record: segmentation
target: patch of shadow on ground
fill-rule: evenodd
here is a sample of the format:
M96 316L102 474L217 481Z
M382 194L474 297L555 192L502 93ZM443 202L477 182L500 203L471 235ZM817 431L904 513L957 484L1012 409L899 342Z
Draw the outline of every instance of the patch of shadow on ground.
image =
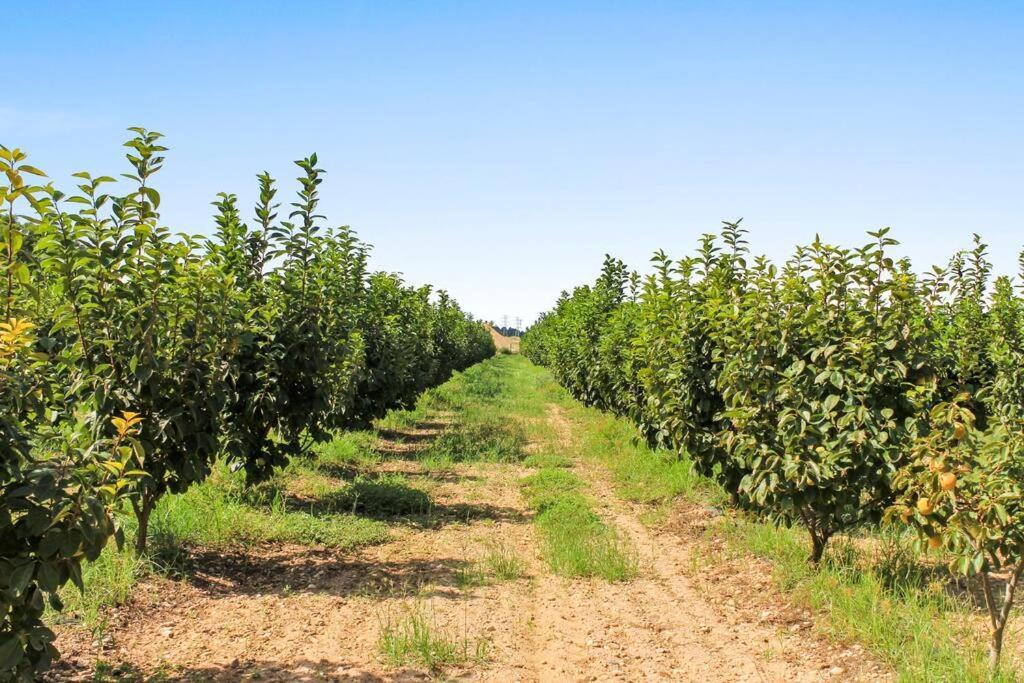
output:
M377 481L373 479L354 483L343 489L313 498L286 496L288 509L322 517L340 514L351 514L380 521L419 528L435 529L454 523L486 519L497 522L528 523L532 517L518 508L482 503L439 503L432 501L427 493L401 483L391 482L384 479Z
M450 558L414 558L387 560L376 557L342 557L332 551L290 547L260 552L252 549L229 551L195 551L192 558L193 570L187 579L190 584L211 596L250 595L324 594L339 597L360 597L386 595L396 597L459 597L465 575L473 567L469 560Z
M321 682L327 680L341 680L359 683L382 683L386 681L423 681L432 679L425 673L409 670L399 671L385 678L366 671L351 663L323 660L316 662L304 659L297 659L286 661L240 659L224 665L178 666L167 664L147 671L129 662L85 662L77 660L60 660L52 670L40 677L41 681L80 681L141 682L145 681L232 682L241 680L292 681L303 683Z

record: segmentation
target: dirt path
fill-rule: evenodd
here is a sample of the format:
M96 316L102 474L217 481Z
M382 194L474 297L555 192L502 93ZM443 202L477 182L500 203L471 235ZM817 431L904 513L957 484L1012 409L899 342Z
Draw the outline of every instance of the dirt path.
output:
M550 680L818 681L832 678L872 680L886 677L880 668L865 665L836 647L808 640L807 634L782 633L768 620L752 618L736 608L737 590L726 603L717 603L702 591L689 574L694 548L674 533L648 529L639 520L640 511L617 498L605 472L582 460L573 468L588 484L606 519L630 540L642 558L641 575L627 584L571 583L557 600L542 603L556 613L544 621L557 623L543 656L554 668ZM574 426L557 405L550 405L548 419L557 429L564 446L568 447ZM765 589L763 585L748 587L753 591Z
M469 661L442 669L447 679L492 681L814 681L834 679L873 680L877 673L838 649L782 627L790 623L735 607L755 592L769 590L755 575L732 575L727 582L703 582L692 573L693 540L667 529L649 529L639 521L642 510L618 499L603 469L582 458L573 468L585 480L602 516L631 542L641 556L641 574L631 581L612 584L600 579L568 579L553 575L542 559L530 511L519 493L519 481L529 470L518 465L488 464L457 465L445 470L424 470L408 445L439 431L394 436L392 456L377 469L404 474L414 486L429 492L434 507L426 517L394 522L391 541L349 553L282 543L216 553L193 550L192 570L186 580L149 578L138 587L130 604L110 611L105 636L98 642L81 629L62 628L59 645L67 658L55 677L59 680L88 680L104 669L111 679L321 681L431 680L438 673L415 667L393 668L381 657L379 640L384 624L398 624L411 613L423 615L434 630L463 645ZM523 576L512 580L480 580L479 569L487 552L497 547L522 559ZM545 419L557 442L546 447L573 454L578 428L558 406L550 405Z

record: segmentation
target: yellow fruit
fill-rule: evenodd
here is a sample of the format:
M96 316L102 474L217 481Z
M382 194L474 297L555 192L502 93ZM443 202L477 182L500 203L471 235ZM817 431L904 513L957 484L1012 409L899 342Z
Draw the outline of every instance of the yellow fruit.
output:
M957 423L954 428L954 435L957 440L961 440L965 437L966 433L966 429L963 424Z
M917 504L917 509L922 515L927 516L931 514L933 510L933 507L929 499L925 498L921 498Z
M957 476L951 472L947 472L942 474L939 479L942 490L949 491L955 488L957 483Z
M929 537L928 544L929 548L933 549L937 549L941 547L942 543L940 537Z

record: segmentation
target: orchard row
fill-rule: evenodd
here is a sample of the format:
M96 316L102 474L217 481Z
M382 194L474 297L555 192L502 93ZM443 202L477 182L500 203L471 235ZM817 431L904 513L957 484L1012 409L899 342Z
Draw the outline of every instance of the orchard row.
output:
M696 255L673 261L660 251L653 257L653 274L643 279L609 256L597 281L567 294L523 336L522 353L551 369L572 394L585 402L632 418L651 442L688 456L701 473L719 482L738 506L783 524L803 526L810 535L811 559L816 564L835 533L885 522L913 526L922 548L945 553L954 572L979 578L989 606L992 625L992 666L996 666L1012 595L1024 565L1024 304L1019 281L993 277L982 243L955 255L948 266L918 276L906 259L894 259L887 229L870 234L872 241L859 249L844 249L819 241L799 249L781 266L750 254L740 225L727 223L720 236L705 236ZM994 596L992 574L1006 578L1004 597Z
M496 351L489 333L442 291L406 285L398 275L368 270L368 247L347 228L328 229L317 211L322 174L315 155L299 161L298 192L283 209L272 177L261 174L254 222L243 221L234 195L218 195L214 237L173 234L159 223L160 196L152 183L166 152L157 133L135 128L127 146L129 191L120 195L113 177L76 173L77 187L66 192L47 183L20 151L0 147L0 168L6 176L0 190L0 404L0 679L29 679L54 658L53 635L41 620L46 602L60 610L57 590L69 580L82 588L82 562L96 558L112 536L122 542L112 510L126 500L138 519L137 551L145 552L149 516L161 495L181 492L208 476L216 459L224 458L255 482L337 430L362 425Z

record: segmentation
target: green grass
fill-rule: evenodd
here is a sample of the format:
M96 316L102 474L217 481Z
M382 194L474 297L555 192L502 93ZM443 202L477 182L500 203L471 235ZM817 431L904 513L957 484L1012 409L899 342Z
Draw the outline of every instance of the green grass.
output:
M358 469L367 469L379 463L381 459L380 455L374 448L374 443L377 438L373 431L356 431L338 434L331 440L314 446L313 450L312 461L317 468L328 473L342 473Z
M70 583L60 589L59 596L65 607L63 617L76 619L87 628L97 632L103 630L105 624L104 607L123 604L128 600L137 581L149 571L147 561L138 559L129 543L119 550L112 541L109 546L95 562L88 563L83 566L83 581L87 589L83 593ZM50 614L50 620L60 619L56 614Z
M467 562L457 568L456 575L456 585L462 589L467 589L487 585L489 581L488 575L482 564L473 562Z
M521 491L528 505L535 510L542 511L551 505L573 493L577 493L585 487L585 482L578 476L569 470L558 468L546 468L525 477L521 481Z
M393 667L417 665L435 673L445 667L463 664L471 660L483 662L487 657L490 642L485 639L478 639L472 644L467 637L456 637L437 626L431 614L422 604L418 602L405 607L403 614L396 619L390 614L382 621L378 641L378 650L386 663Z
M401 430L413 428L419 423L425 420L429 417L429 411L427 407L429 401L421 398L416 407L406 410L392 410L375 422L374 427L378 430Z
M653 450L640 440L637 429L626 420L594 410L584 409L574 402L569 405L570 412L582 425L579 453L599 462L610 472L618 494L623 499L639 503L656 504L670 502L680 497L691 500L720 503L726 499L721 489L697 473L690 459L662 450Z
M570 494L557 500L538 513L536 520L543 542L543 555L555 573L570 577L585 577L596 576L609 581L623 581L634 577L638 572L638 561L634 548L614 530L605 525L593 511L586 500L577 494Z
M521 357L512 355L496 357L459 375L436 391L445 406L458 406L457 423L436 441L430 454L439 460L502 462L521 462L538 470L521 481L521 490L528 503L537 513L535 520L540 533L544 557L554 572L567 576L598 577L611 581L625 580L637 575L638 563L635 551L625 539L596 515L585 495L586 483L569 470L573 462L569 454L560 453L559 435L546 418L550 404L567 402L567 396L546 371L537 368ZM491 576L515 578L526 569L519 560L493 551L485 563L490 564L485 573ZM542 454L526 455L523 449L528 441L543 445Z
M481 563L485 571L498 582L516 581L523 576L526 570L526 564L513 548L500 541L494 541L487 544L486 553Z
M279 494L264 505L253 505L243 496L232 495L231 489L220 483L215 476L203 483L193 487L183 494L166 496L159 503L153 513L150 531L156 542L166 545L200 545L213 548L234 544L244 545L265 542L286 542L309 545L321 545L338 549L348 549L367 544L381 542L388 538L387 526L383 523L346 512L316 513L305 511L296 505L291 505Z
M497 415L482 412L478 414L462 415L457 423L442 432L430 447L429 457L435 460L451 462L484 462L507 463L517 462L523 458L526 439L525 429L517 422Z
M553 393L562 392L561 388L551 380L550 376L518 356L498 356L454 375L448 382L425 393L419 405L429 410L485 412L500 417L514 416L521 419L542 416Z
M505 358L493 358L489 360L471 367L464 371L455 373L449 381L424 393L417 405L417 409L458 410L474 406L482 402L497 402L510 391L509 372L510 367Z
M576 475L564 469L542 469L521 481L522 492L529 505L537 512L535 520L541 539L543 556L554 572L567 577L599 577L609 581L626 581L638 573L639 563L633 547L613 529L604 523L592 509L590 503L582 493L586 483Z
M421 451L405 456L416 458L428 469L449 469L453 464L479 462L486 463L511 463L523 461L530 436L524 424L524 418L538 410L536 396L529 396L529 387L519 381L519 376L532 369L505 357L497 357L453 375L448 382L425 392L412 410L396 411L377 421L376 427L381 430L402 431L427 422L443 422L449 425Z
M524 575L526 570L526 564L511 546L499 539L486 541L484 556L476 561L463 563L457 570L456 582L459 587L465 589L486 585L490 583L516 581Z
M573 462L569 457L559 454L551 453L540 453L527 456L523 461L524 466L538 469L551 468L568 468L572 466Z
M409 485L408 480L402 475L385 473L378 476L359 475L344 488L325 498L334 509L357 512L374 517L396 517L427 514L432 504L428 494Z
M125 546L119 551L112 542L95 562L86 564L83 569L84 593L68 584L60 592L66 615L72 614L91 630L103 629L103 609L125 603L139 580L152 572L177 578L187 573L189 548L200 547L215 549L238 545L247 546L267 542L282 542L345 549L386 541L390 536L385 522L352 514L350 510L334 512L304 511L282 497L278 478L253 489L244 489L241 473L231 473L221 465L206 481L181 494L163 496L152 513L147 557L138 558L132 549L137 526L134 516L126 511L119 512L118 517L126 536ZM382 497L364 493L363 502L373 501L380 506ZM50 614L50 620L60 619L56 614ZM386 499L393 505L396 497Z

